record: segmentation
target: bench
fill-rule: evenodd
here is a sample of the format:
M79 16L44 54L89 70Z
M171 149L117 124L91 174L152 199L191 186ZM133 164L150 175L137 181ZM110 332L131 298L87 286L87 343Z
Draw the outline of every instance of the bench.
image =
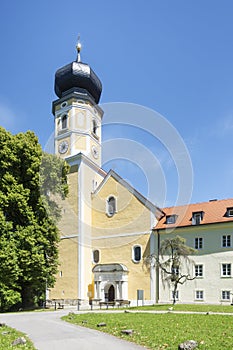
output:
M118 307L124 306L128 306L129 308L130 304L130 301L128 300L116 300Z
M47 300L46 303L46 308L54 308L55 310L58 309L64 309L64 304L55 300Z
M115 305L115 301L101 301L99 302L100 310L102 306L106 306L106 308L107 310L109 306L110 306L114 307Z

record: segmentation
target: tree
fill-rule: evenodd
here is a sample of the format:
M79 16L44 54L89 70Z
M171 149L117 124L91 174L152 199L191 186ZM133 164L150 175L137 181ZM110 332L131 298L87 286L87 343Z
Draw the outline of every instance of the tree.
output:
M60 159L54 156L43 153L37 138L34 133L30 131L13 135L0 127L0 247L1 251L0 258L1 267L4 263L6 272L0 273L0 284L4 293L0 293L0 309L4 310L7 306L14 305L16 301L20 301L23 308L31 306L44 294L46 286L53 286L58 263L58 247L59 235L57 225L60 212L59 208L51 194L64 198L68 192L67 180L68 166Z
M156 266L161 270L161 277L163 282L173 286L173 304L177 303L176 302L176 295L179 284L184 284L186 281L195 279L195 277L192 277L189 272L189 268L191 263L190 255L194 254L197 251L191 247L190 247L185 244L186 240L179 236L172 238L167 238L163 240L159 249L159 256L155 256L155 253L145 258L145 265Z
M186 240L179 236L174 237L176 238L168 238L162 241L160 249L160 256L162 260L158 259L157 263L162 272L162 277L163 281L173 285L173 305L176 301L176 294L179 284L184 284L187 280L192 280L196 277L191 277L189 270L189 265L191 261L189 257L191 254L195 253L195 249L185 245Z

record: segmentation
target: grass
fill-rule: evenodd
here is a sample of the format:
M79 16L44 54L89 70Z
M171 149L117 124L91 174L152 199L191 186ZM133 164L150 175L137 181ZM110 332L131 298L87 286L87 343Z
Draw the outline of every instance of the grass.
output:
M229 313L233 313L233 306L229 305L219 305L199 304L177 304L174 306L170 304L157 304L157 305L138 307L132 307L131 310L137 310L144 311L142 310L149 311L167 311L169 307L173 307L173 310L179 311L204 312L216 312Z
M178 344L186 340L195 339L199 344L198 349L205 349L218 350L220 349L229 350L233 348L233 316L224 315L200 314L176 314L172 312L168 312L164 314L134 312L126 313L110 313L106 312L104 313L70 314L62 319L72 323L106 332L118 337L131 341L144 346L148 349L160 350L164 349L171 350L178 348ZM134 329L132 336L123 335L120 331L126 329ZM107 327L97 327L97 323L105 322Z
M7 326L4 325L0 327L0 349L3 350L18 349L31 350L35 350L35 348L32 343L27 337L26 335L18 331ZM26 340L27 341L26 344L16 345L18 346L12 346L12 342L18 338L20 337L24 337Z

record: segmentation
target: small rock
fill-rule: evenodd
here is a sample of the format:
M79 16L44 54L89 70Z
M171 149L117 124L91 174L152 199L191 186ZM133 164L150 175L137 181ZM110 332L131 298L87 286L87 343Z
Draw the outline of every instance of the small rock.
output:
M184 341L186 342L182 343L178 346L178 350L190 350L195 349L198 345L198 343L197 342L193 340L188 340L190 341Z
M9 334L11 332L7 331L5 331L0 334L4 335Z
M14 346L22 344L24 344L22 345L26 344L26 339L24 337L20 337L18 338L12 342L13 347Z
M82 320L82 324L87 324L89 322L86 320Z
M4 323L0 323L0 327L3 327L7 325Z
M102 322L102 323L97 324L97 327L102 327L106 326L106 323Z
M129 329L127 330L122 330L121 332L122 334L126 334L132 336L132 335L134 331L135 330Z
M128 310L124 310L124 313L130 313L130 311Z

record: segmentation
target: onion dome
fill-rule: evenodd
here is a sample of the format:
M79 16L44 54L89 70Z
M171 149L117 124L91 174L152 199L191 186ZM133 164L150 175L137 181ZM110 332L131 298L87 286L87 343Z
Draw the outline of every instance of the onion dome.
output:
M77 60L57 70L55 77L55 91L56 95L60 98L71 92L77 92L83 94L89 94L96 104L99 102L102 90L102 85L100 80L88 64L82 63L80 57L81 45L79 41L76 46L77 52Z

